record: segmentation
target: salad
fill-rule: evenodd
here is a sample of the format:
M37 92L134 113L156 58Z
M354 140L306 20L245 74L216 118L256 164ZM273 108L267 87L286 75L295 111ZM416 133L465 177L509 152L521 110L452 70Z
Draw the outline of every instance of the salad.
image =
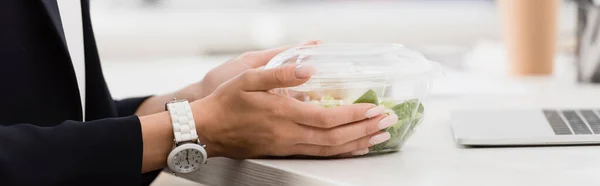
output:
M398 117L397 123L383 130L390 133L390 139L385 142L369 147L369 153L377 153L398 151L405 140L413 133L413 129L421 122L423 116L424 108L418 99L412 99L399 102L390 98L385 97L379 98L373 90L370 89L352 103L370 103L378 105L382 105L388 110L383 114L388 114L395 113ZM332 96L322 96L320 100L311 100L308 102L328 108L344 105L344 100L336 99Z

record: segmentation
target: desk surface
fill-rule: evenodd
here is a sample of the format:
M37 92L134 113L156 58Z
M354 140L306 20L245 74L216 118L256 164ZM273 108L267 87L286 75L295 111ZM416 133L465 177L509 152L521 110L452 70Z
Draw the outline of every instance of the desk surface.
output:
M446 96L434 95L426 104L428 117L399 153L358 158L331 160L252 160L236 161L224 158L212 158L202 170L194 174L183 176L184 178L207 185L404 185L419 186L442 185L529 185L600 185L600 179L597 175L600 171L600 146L543 147L515 148L486 148L469 149L454 145L449 121L451 111L457 109L568 107L600 107L600 87L571 85L542 80L532 80L519 83L506 83L515 86L513 93L505 92L500 96L488 93ZM107 74L114 73L109 64ZM148 73L159 69L147 69Z
M597 175L600 171L600 147L595 146L575 147L488 148L469 149L456 146L453 140L449 122L450 111L458 107L475 107L482 103L508 108L515 107L519 104L568 107L579 106L600 106L600 99L590 102L593 95L574 94L570 96L548 98L520 97L506 98L490 101L491 97L444 100L432 100L428 106L430 112L419 130L400 152L386 155L338 160L256 160L236 161L225 159L209 160L209 166L194 175L185 176L185 178L206 184L225 185L254 185L268 183L272 185L409 185L413 186L448 185L496 185L500 186L513 185L600 185L600 179Z

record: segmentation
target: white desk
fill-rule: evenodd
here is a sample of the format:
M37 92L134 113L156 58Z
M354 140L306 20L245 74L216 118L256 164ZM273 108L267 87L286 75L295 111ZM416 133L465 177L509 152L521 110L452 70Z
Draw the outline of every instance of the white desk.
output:
M525 104L566 106L593 105L600 107L600 99L591 100L598 97L590 93L586 94L574 94L570 97L542 98L529 97L525 98L518 97L501 99L494 97L494 101L484 97L468 101L459 99L447 100L435 100L426 106L430 112L419 130L399 153L361 158L337 160L256 160L236 161L224 159L209 160L209 166L198 173L184 177L202 183L220 185L268 185L263 181L268 180L271 185L409 185L414 186L451 185L496 185L500 186L533 185L600 185L600 151L599 146L575 147L500 148L488 149L464 149L454 144L449 125L449 111L454 108L478 105L484 103L501 107L513 107L518 103ZM594 94L600 96L600 88Z
M491 92L482 92L465 96L434 95L426 105L427 118L418 130L399 153L368 157L337 160L254 160L236 161L223 158L210 159L208 164L200 172L183 177L194 181L209 185L371 185L399 185L422 186L446 185L467 186L490 185L494 186L539 185L551 186L558 185L600 185L600 146L570 147L500 148L465 149L454 145L449 123L450 111L454 109L473 108L519 108L519 104L529 108L558 106L563 107L572 107L583 106L600 108L600 87L578 86L554 83L544 80L534 80L511 84L505 82L498 85L513 85L501 97ZM108 82L111 87L118 87L139 80L124 77L131 77L116 70L123 64L105 64ZM136 67L147 81L158 80L164 78L151 76L152 72L164 71L164 68L157 68L150 63L142 67ZM136 87L136 91L152 90L156 87L168 84L168 79L148 85L144 84ZM118 94L125 96L127 91L117 90ZM197 69L189 68L190 73ZM191 76L200 76L197 74L187 74Z

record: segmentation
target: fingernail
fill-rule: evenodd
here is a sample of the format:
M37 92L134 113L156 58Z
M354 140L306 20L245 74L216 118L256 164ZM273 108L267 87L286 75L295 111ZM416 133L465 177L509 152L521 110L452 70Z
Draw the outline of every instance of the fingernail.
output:
M318 40L309 40L311 41L306 41L301 43L301 45L310 45L319 44L322 42Z
M315 74L316 72L316 70L314 66L312 65L301 64L296 67L295 74L296 78L302 79L307 78Z
M369 139L369 143L372 145L375 145L386 141L390 139L390 137L391 137L389 132L385 132L374 136Z
M369 151L368 147L367 149L365 149L354 151L350 153L352 156L358 156L367 154Z
M365 114L365 115L367 118L371 118L376 116L382 114L385 109L383 106L378 106L373 108L372 108L368 110Z
M378 125L379 129L383 129L387 128L396 123L397 123L398 119L397 115L393 114L381 120Z

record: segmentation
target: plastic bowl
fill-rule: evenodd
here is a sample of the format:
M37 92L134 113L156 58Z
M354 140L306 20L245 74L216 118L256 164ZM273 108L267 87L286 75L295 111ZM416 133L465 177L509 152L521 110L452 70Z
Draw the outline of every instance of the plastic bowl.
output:
M289 49L274 57L264 68L272 68L287 64L310 64L316 67L317 73L307 82L299 86L273 90L276 93L291 96L301 101L328 108L357 103L373 103L379 105L383 105L387 108L386 113L395 113L399 118L396 124L384 130L390 133L391 139L383 143L375 145L369 148L369 154L399 151L403 145L422 121L427 107L424 103L429 95L433 79L443 74L441 66L437 63L426 59L421 53L397 44L373 43L339 43L335 44L324 44L298 47Z

